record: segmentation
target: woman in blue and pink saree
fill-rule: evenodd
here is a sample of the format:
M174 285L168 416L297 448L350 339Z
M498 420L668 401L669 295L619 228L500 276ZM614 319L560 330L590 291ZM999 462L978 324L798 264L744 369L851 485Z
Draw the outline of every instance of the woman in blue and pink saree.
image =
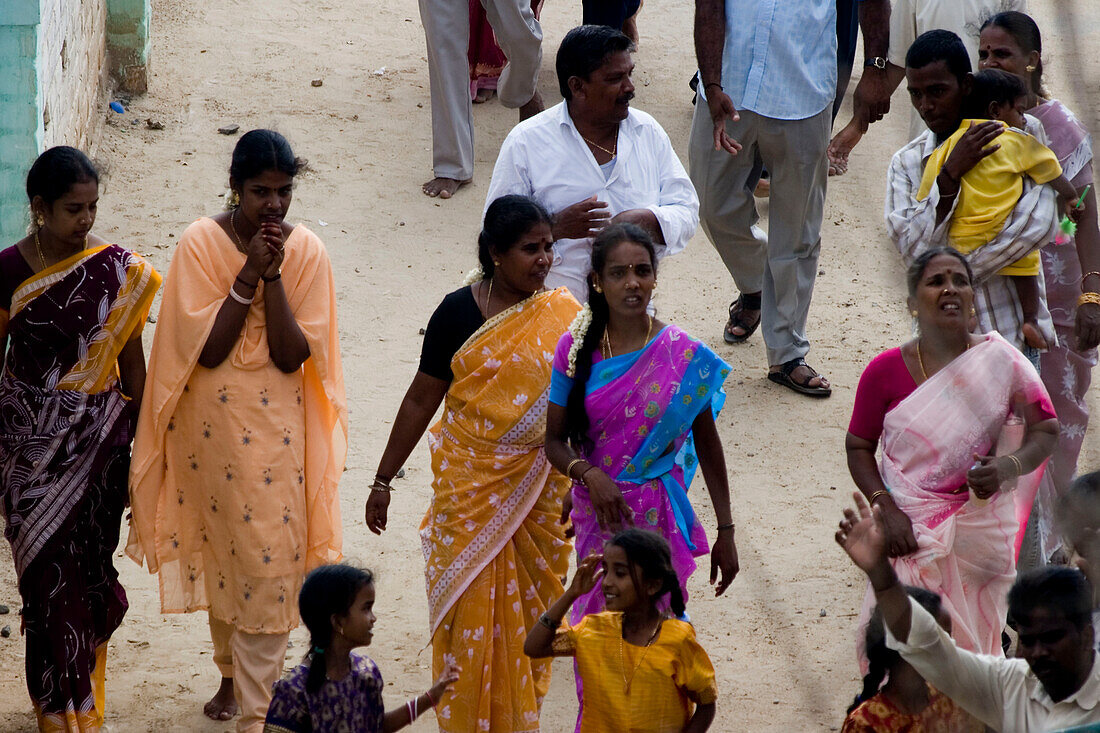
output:
M35 220L33 234L0 253L0 348L6 351L0 386L0 495L23 603L27 684L41 731L95 731L103 725L106 645L128 607L112 561L127 496L129 446L137 405L127 394L140 396L145 372L140 336L161 277L141 257L89 234L99 193L95 169L83 154L71 148L53 148L39 157L28 176L28 191Z

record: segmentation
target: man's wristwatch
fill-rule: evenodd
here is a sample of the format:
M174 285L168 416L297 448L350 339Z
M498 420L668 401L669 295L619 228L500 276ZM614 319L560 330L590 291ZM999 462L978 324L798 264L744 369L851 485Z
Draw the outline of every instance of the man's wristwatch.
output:
M865 67L873 67L880 70L885 70L887 66L887 59L883 57L873 57L865 60Z

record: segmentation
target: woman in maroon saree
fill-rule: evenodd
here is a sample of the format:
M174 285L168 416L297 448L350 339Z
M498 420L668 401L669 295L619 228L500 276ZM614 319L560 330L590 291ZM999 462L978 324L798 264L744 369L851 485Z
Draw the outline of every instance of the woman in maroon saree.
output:
M0 352L6 351L0 386L0 496L23 602L27 684L41 731L96 731L103 725L106 645L128 607L112 561L127 496L129 442L138 403L124 392L140 397L146 373L140 335L161 277L139 256L90 234L98 198L98 176L90 161L75 148L57 147L44 152L30 169L27 186L34 222L33 233L0 254Z

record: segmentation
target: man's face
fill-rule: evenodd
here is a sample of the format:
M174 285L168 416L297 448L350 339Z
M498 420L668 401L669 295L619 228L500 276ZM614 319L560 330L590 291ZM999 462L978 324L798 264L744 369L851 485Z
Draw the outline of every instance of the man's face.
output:
M1094 637L1092 624L1087 624L1079 629L1058 609L1039 606L1031 610L1026 619L1017 619L1018 643L1017 656L1024 658L1053 701L1059 701L1075 693L1084 682L1093 664Z
M574 97L583 104L583 114L593 122L604 123L618 122L626 119L629 112L629 104L634 96L634 87L631 76L635 67L631 52L623 51L609 55L600 68L592 72L587 80L577 78L580 83L574 91Z
M962 102L969 89L964 89L957 78L949 69L945 61L936 61L920 68L906 67L907 86L912 103L929 129L939 137L946 137L956 130L961 119Z

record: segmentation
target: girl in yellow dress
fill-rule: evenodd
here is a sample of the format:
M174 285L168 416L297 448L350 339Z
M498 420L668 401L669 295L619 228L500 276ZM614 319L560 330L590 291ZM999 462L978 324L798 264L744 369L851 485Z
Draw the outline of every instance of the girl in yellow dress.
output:
M685 621L665 616L658 608L663 597L669 593L672 613L684 617L684 600L678 577L672 567L669 543L655 532L631 528L619 533L608 542L603 555L591 555L581 561L569 589L541 616L528 635L523 649L530 657L574 656L583 688L578 733L617 730L631 733L701 733L709 728L715 716L717 693L714 668L705 650L699 645L692 626ZM586 615L576 626L558 629L564 616L575 601L593 589L601 581L607 611Z

